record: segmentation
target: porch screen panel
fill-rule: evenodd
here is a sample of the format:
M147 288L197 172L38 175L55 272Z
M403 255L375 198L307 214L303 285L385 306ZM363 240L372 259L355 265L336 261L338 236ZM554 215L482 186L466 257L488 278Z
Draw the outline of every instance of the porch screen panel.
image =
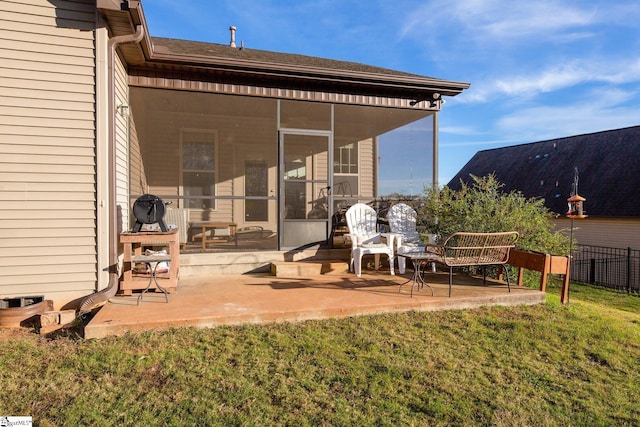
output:
M433 181L433 116L429 116L411 122L379 136L377 145L378 155L378 194L382 196L398 195L403 196L418 196L423 194L425 188L431 188Z
M207 246L205 250L230 251L253 249L271 249L276 246L278 210L276 202L278 191L277 181L278 149L277 126L277 101L270 99L134 87L131 91L131 114L135 119L135 132L139 145L136 161L148 184L147 191L173 203L173 207L186 208L191 227L190 236L197 235L199 223L210 222L231 223L238 232L237 245L235 240L216 242ZM202 249L201 241L189 239L187 245ZM133 194L133 202L138 194Z
M314 103L310 102L282 100L280 104L280 128L300 129L321 130L331 130L331 104Z

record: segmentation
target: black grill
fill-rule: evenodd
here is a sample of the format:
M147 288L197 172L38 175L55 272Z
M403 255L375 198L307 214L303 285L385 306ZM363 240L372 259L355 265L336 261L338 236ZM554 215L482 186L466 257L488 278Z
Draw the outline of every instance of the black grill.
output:
M158 224L163 232L169 231L163 219L165 214L165 204L160 197L150 194L145 194L136 199L133 205L133 213L136 219L136 222L133 228L133 232L139 232L144 224L151 224L158 223Z

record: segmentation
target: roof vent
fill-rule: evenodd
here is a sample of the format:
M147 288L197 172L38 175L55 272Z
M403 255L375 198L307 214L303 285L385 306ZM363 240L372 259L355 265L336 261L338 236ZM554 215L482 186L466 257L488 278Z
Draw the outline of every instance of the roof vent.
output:
M230 40L230 47L234 48L236 47L235 36L236 28L235 26L231 26L229 27L231 39Z

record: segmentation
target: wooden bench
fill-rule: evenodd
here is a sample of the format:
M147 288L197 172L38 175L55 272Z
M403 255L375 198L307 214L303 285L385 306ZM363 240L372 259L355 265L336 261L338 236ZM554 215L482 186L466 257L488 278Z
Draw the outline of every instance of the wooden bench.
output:
M519 236L518 232L513 231L509 232L481 233L460 232L452 234L439 245L427 244L424 251L433 254L433 261L449 267L449 295L451 297L453 268L460 267L498 265L505 267L509 259L509 254ZM510 293L510 287L509 277L507 273L507 282Z

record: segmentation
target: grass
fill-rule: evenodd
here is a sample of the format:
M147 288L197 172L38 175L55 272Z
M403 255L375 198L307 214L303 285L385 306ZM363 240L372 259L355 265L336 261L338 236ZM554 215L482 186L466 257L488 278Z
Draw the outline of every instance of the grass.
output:
M24 331L0 331L0 382L2 389L0 415L32 415L35 425L181 425L285 425L298 426L407 425L584 426L637 425L640 418L640 298L584 286L573 286L569 306L560 305L556 286L551 283L546 305L381 315L335 320L206 329L179 329L84 341L70 333L52 340Z

